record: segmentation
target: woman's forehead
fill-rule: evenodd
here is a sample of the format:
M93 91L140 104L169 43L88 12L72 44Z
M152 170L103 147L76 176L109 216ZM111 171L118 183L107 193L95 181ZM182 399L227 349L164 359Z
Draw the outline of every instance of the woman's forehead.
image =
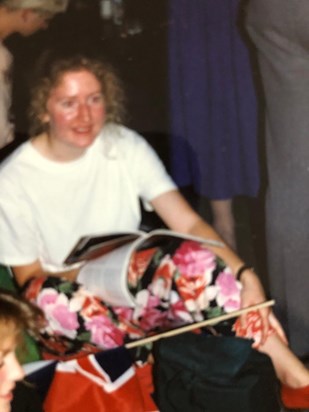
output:
M95 80L95 81L99 83L99 79L97 77L91 70L84 68L79 68L81 69L67 70L59 74L56 82L59 84L67 81L73 78L91 78Z
M67 71L63 73L59 77L57 82L52 86L50 90L51 95L55 90L60 89L75 89L80 87L89 88L101 91L102 87L100 82L98 78L90 71L85 69L80 69L82 70Z

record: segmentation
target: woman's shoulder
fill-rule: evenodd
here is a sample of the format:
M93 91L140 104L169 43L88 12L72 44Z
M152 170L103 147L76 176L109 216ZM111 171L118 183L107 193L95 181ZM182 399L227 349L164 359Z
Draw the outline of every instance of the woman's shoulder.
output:
M14 150L9 156L4 159L0 165L0 178L2 178L8 175L14 175L27 160L27 159L31 160L29 156L30 148L30 142L27 141Z
M9 156L1 163L0 168L0 177L1 197L0 202L8 202L10 198L12 201L18 198L20 203L20 195L25 192L22 188L22 184L25 175L24 164L25 147L21 145Z
M135 154L141 150L145 150L149 146L147 142L144 137L137 132L123 125L113 124L107 124L103 129L100 135L99 140L104 149L104 152L112 155L116 155L116 153L122 153L127 157L131 154L136 153Z
M124 125L112 123L108 123L110 124L105 125L102 131L101 135L103 139L106 138L110 138L117 140L121 143L126 144L138 144L145 140L138 132L132 129L131 129Z

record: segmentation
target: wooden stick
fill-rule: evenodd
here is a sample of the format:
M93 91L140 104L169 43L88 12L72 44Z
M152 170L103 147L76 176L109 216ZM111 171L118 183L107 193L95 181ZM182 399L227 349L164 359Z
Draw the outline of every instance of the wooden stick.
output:
M147 344L156 341L160 339L169 337L184 333L196 329L207 326L214 325L221 322L232 318L237 317L252 311L272 306L276 303L273 299L262 303L245 308L235 311L213 318L191 324L171 330L155 335L132 342L125 345L125 347L129 349Z

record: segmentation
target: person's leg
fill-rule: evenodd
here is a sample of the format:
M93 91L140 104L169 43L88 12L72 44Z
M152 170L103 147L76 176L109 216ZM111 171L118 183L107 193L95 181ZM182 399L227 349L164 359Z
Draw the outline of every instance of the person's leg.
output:
M272 360L277 376L281 383L290 387L295 388L303 387L309 385L309 371L305 366L294 354L290 349L276 334L272 334L272 335L268 337L265 343L259 347L259 351L260 351L268 355Z
M308 23L309 5L308 0L299 0L295 3L288 0L251 0L249 4L247 24L250 35L257 47L266 103L266 139L268 178L268 189L266 205L266 225L270 291L276 302L275 310L288 335L293 350L300 356L308 354L309 326L307 290L309 286L309 280L307 269L309 265L309 255L307 249L309 238L309 202L308 189L309 141L308 137L309 121L309 47L309 27Z
M269 356L272 361L277 377L281 384L281 398L285 406L291 409L299 409L309 408L309 371L306 367L295 355L288 346L284 336L280 336L275 329L271 328L265 342L261 343L262 334L261 332L262 324L260 315L258 311L253 311L246 314L245 318L237 319L233 327L236 336L248 339L253 339L254 342L253 347L259 351ZM272 324L271 318L272 314L269 321Z
M223 239L232 249L236 250L235 222L233 212L233 203L232 199L225 199L223 200L210 200L211 209L213 218L213 226L215 229Z
M285 345L277 335L273 334L268 338L263 346L259 347L259 351L266 353L271 359L277 376L281 383L281 398L284 406L290 409L304 410L304 409L308 410L309 406L309 371L305 366L294 354L289 347Z
M283 337L279 336L275 329L271 326L266 340L262 344L262 324L260 315L258 311L249 311L242 320L238 318L233 326L233 330L238 338L253 339L254 342L253 347L259 351L268 355L272 361L278 378L282 384L294 388L303 387L309 385L309 371L306 367L295 355L291 350ZM274 315L270 315L270 324L272 323L271 318Z

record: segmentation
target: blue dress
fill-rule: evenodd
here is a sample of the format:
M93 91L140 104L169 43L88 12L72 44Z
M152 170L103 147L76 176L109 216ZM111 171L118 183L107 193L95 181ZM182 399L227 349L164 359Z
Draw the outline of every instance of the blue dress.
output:
M169 78L171 151L170 155L171 173L179 187L193 185L197 194L213 199L228 199L238 195L256 196L259 188L259 173L257 139L257 105L250 60L247 46L241 35L238 27L239 11L239 0L169 0Z

